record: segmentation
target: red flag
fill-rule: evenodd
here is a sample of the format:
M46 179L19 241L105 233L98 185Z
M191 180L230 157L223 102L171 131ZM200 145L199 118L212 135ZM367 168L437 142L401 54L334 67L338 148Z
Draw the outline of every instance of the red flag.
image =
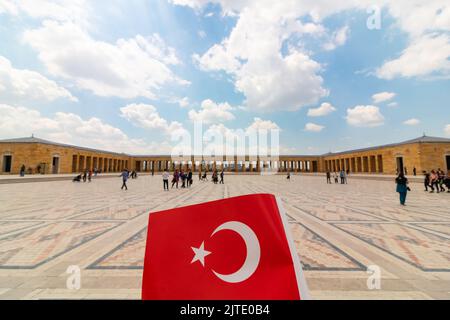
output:
M154 213L150 213L147 239L142 289L142 299L147 300L295 300L308 298L307 288L298 256L295 249L280 201L272 195L258 194L227 199Z

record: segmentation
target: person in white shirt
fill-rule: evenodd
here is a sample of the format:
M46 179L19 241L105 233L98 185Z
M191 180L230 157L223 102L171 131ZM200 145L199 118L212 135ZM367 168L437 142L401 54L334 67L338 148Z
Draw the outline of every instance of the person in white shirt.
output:
M163 180L164 190L167 191L165 190L169 191L169 182L170 174L167 169L165 169L162 176L163 176Z

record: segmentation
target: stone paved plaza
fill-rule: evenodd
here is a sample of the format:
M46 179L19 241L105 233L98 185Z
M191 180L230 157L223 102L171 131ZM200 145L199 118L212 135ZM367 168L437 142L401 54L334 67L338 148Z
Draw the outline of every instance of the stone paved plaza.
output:
M0 299L139 299L141 284L147 221L149 212L252 193L272 193L281 197L289 217L293 235L302 261L311 295L315 299L450 299L450 194L425 194L420 184L413 183L407 207L400 207L394 184L386 181L350 179L348 185L326 185L324 177L304 176L293 176L291 183L281 176L226 176L226 185L214 185L210 182L199 182L195 177L192 189L163 192L161 177L142 176L129 183L129 191L120 191L121 178L96 179L91 183L79 184L66 181L40 182L0 185ZM75 292L66 288L67 268L72 265L81 267L81 289ZM381 290L369 290L367 286L367 267L373 265L381 267Z

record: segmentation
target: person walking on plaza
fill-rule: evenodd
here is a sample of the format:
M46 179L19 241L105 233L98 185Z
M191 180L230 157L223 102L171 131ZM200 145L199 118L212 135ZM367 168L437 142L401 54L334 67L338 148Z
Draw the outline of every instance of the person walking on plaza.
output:
M336 185L337 184L339 183L339 179L337 174L335 171L334 175L334 179Z
M83 182L86 182L87 178L87 170L84 170L83 177Z
M189 189L192 185L193 181L193 174L190 168L187 175L187 186Z
M220 184L224 184L224 171L223 168L220 174Z
M175 170L174 174L173 175L172 184L171 188L175 187L174 186L175 184L177 189L178 189L179 175L178 170Z
M400 194L400 204L404 206L405 206L408 191L410 191L409 187L408 186L408 180L405 176L403 172L402 171L396 179L397 189L396 191Z
M438 182L439 179L437 173L433 170L431 171L430 182L430 186L432 190L430 193L434 193L435 191L435 186L437 190L437 193L440 193L440 188Z
M170 174L167 169L165 169L162 176L163 178L163 183L164 191L169 191L169 182Z
M181 188L186 188L186 174L182 171L181 170L180 176L182 183Z
M425 192L428 192L428 188L430 187L430 173L429 173L425 171L423 171L424 178L424 182Z
M88 175L88 182L90 183L92 180L92 170L89 170Z
M326 172L327 184L331 184L332 183L331 180L331 175L330 171L328 171Z
M122 177L123 184L122 185L121 189L122 191L125 187L125 189L128 190L127 185L126 183L129 177L129 173L127 169L124 169L121 174L120 177Z
M291 178L291 174L289 171L287 174L287 177L286 177L289 182Z
M415 166L413 169L413 175L416 176L417 176L417 170Z

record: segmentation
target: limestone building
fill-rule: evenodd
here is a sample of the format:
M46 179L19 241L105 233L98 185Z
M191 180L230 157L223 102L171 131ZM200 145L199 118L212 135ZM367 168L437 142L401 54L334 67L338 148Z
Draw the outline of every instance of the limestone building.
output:
M450 170L450 139L424 136L419 138L389 145L322 155L310 156L281 155L276 158L266 157L210 157L198 156L173 158L167 155L158 155L139 156L68 145L40 139L36 137L0 140L0 164L1 174L18 174L23 165L27 174L41 174L76 173L86 170L92 170L96 169L102 172L119 172L125 168L142 172L160 172L167 168L171 171L178 169L191 169L192 171L222 169L226 171L240 173L249 172L258 172L270 169L282 172L319 172L347 170L353 173L386 174L394 174L405 169L410 175L415 167L418 173L424 170L439 169Z

